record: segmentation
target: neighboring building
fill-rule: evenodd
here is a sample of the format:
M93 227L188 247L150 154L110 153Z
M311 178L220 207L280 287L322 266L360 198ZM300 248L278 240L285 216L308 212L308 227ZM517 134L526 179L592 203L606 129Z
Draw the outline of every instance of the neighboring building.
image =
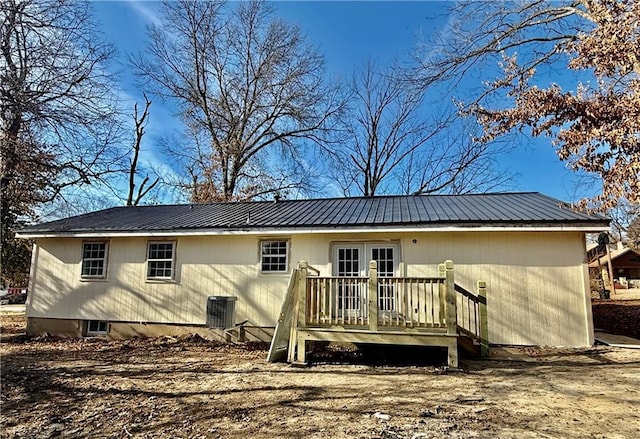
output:
M604 280L603 283L608 286L609 272L608 264L610 259L612 272L616 290L624 290L625 293L629 293L633 290L637 290L636 292L640 293L640 252L630 248L622 247L610 252L608 257L606 253L598 258L589 263L590 270L596 277Z
M504 193L473 195L400 196L129 207L118 207L26 228L18 236L35 240L27 313L29 334L51 333L73 336L107 334L113 337L206 331L208 296L235 296L234 322L242 322L246 337L270 339L298 261L305 261L327 279L341 279L367 276L370 259L377 262L377 278L402 279L437 276L440 263L452 259L455 269L455 284L473 292L479 279L487 282L488 339L493 344L572 346L592 345L593 335L588 273L585 261L585 233L608 230L608 219L574 211L567 204L538 193ZM366 321L366 301L360 288L339 286L325 291L335 311ZM384 314L399 324L415 327L416 321L399 312L400 292L413 287L378 288L379 318ZM437 287L430 303L406 305L407 313L438 313ZM438 327L436 316L433 324L425 322L424 327Z

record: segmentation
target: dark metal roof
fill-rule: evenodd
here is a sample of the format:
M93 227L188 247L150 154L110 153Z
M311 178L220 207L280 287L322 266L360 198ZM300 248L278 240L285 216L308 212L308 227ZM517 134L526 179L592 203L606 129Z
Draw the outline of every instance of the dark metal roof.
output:
M125 207L116 207L87 214L28 227L20 231L21 235L60 234L94 232L168 232L185 231L282 230L318 228L409 227L458 226L462 227L493 226L541 226L566 225L602 227L608 225L609 220L599 215L591 215L573 210L568 204L539 193L494 193L496 194L392 196L272 201Z

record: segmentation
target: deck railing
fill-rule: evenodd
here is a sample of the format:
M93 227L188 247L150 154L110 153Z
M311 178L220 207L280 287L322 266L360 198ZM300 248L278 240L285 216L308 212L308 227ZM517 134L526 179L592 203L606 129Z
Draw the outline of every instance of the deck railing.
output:
M301 288L299 297L302 301L298 317L299 323L307 327L320 327L345 326L366 328L372 330L386 329L393 330L412 328L425 330L430 329L436 332L456 333L456 301L453 285L453 263L449 261L439 267L439 277L378 277L375 261L370 261L369 277L314 276L307 272L307 265L302 262L300 268L301 282L299 286L305 285L304 292Z
M478 297L461 286L456 284L455 287L457 303L457 322L459 329L462 332L474 337L480 337L480 305Z
M423 328L446 328L445 301L445 286L446 278L394 277L378 278L378 303L379 307L378 318L378 326L397 326Z
M446 324L444 309L445 302L444 295L445 278L393 277L378 278L376 296L372 301L377 304L378 327L445 328ZM342 326L346 325L361 326L369 326L370 321L369 308L369 277L324 277L308 276L307 281L307 326Z
M302 260L292 275L268 358L272 359L282 357L281 353L288 342L287 357L290 363L305 363L307 341L330 341L367 343L422 344L447 347L449 367L458 367L457 350L460 333L480 334L483 355L488 352L486 295L486 284L478 281L478 295L455 290L453 261L438 265L438 277L378 277L376 261L369 262L369 277L319 276L320 272ZM459 312L459 306L468 310ZM462 326L457 325L460 317Z
M368 290L368 277L339 277L335 276L329 277L309 276L307 280L307 326L353 325L360 326L369 326L369 311L367 294Z

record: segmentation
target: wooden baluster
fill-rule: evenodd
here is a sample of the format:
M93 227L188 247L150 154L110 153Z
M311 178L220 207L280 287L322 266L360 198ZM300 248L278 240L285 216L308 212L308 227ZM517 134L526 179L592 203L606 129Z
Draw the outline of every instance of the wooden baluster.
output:
M436 283L432 280L430 280L430 290L432 306L431 313L434 328L438 326L438 319L439 309L436 307L439 307L439 291L440 291L438 283Z
M410 281L407 285L410 311L409 310L410 320L410 326L415 326L415 322L417 314L416 302L416 298L414 292L414 283Z
M465 298L466 306L467 304L466 309L468 325L467 329L471 332L472 325L471 324L471 306L472 302L470 298Z
M330 325L337 325L338 312L337 309L338 298L337 297L338 291L336 286L334 283L333 279L327 279L326 283L327 282L329 290L331 303L330 312Z
M331 283L331 279L324 279L324 287L326 291L328 302L327 308L329 325L334 325L334 312L333 308L334 302L334 296L332 287Z
M344 282L344 279L336 279L336 282L338 290L341 294L341 299L338 304L338 309L340 314L339 318L339 322L343 325L345 324L345 309L348 306Z
M400 321L401 301L401 297L400 293L401 289L400 282L397 277L394 281L393 293L394 293L393 311L395 311L396 322L395 325L399 327Z
M312 279L315 286L316 296L316 324L320 324L322 320L323 308L323 297L322 290L320 280L317 276Z
M445 322L445 282L440 280L439 287L439 316L438 323L441 325ZM438 277L445 279L446 275L446 271L445 264L438 264Z

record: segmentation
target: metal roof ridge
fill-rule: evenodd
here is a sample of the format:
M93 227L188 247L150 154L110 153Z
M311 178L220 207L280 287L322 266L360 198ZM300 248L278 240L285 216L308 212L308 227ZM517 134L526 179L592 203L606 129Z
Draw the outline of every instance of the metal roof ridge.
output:
M112 206L103 210L114 209L149 208L155 207L190 206L196 207L216 205L267 204L271 203L276 204L298 202L329 201L336 200L354 200L359 199L366 200L370 200L386 198L402 198L406 199L410 198L427 197L475 197L504 195L537 194L552 198L537 191L516 191L514 192L503 191L499 192L474 193L458 194L451 194L447 193L439 194L387 194L368 196L341 196L310 198L288 199L281 199L277 201L271 200L248 200L218 201L202 203L191 202L183 203L156 204L132 206ZM563 203L561 200L556 200Z

